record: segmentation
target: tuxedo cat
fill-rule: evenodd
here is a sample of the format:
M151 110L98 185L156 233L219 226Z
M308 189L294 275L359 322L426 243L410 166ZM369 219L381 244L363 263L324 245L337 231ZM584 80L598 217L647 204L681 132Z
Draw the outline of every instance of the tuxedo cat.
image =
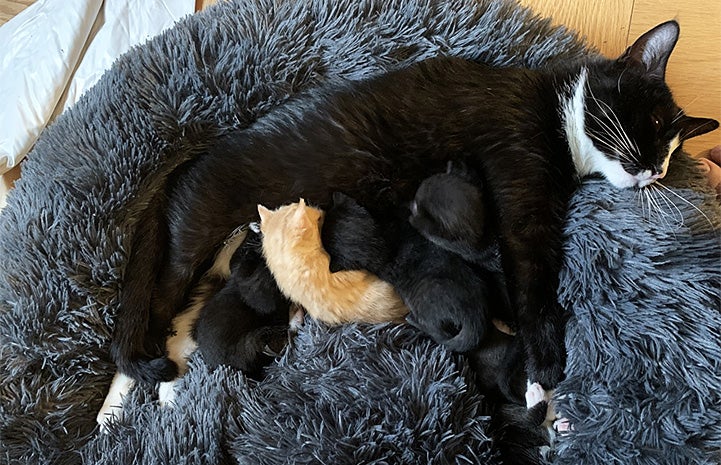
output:
M139 236L126 271L111 354L122 372L145 381L168 377L174 367L159 361L165 336L145 329L167 327L220 242L235 226L252 220L258 203L274 208L302 197L325 209L334 191L344 192L368 208L383 228L394 222L397 206L410 202L422 180L443 170L449 160L460 161L483 177L489 217L497 228L504 273L525 351L531 380L551 389L562 379L565 363L564 336L567 314L555 297L562 260L563 224L568 202L582 177L596 174L608 180L610 188L643 188L665 176L670 158L685 139L716 129L717 121L687 117L677 105L664 81L666 64L678 37L679 25L671 20L644 34L618 59L590 57L584 62L564 63L553 69L494 68L457 57L437 57L361 81L329 83L288 102L258 120L252 127L229 133L187 165L182 176L169 188L167 207L152 205L146 215L162 218L155 229L167 231L167 243L160 232ZM439 279L423 289L408 272L409 285L398 291L403 300L433 298L436 292L447 289ZM462 334L479 329L445 328Z
M275 281L286 296L303 307L311 317L329 324L338 324L350 322L382 323L392 321L403 322L408 309L390 284L363 270L350 270L331 273L329 264L330 260L321 242L320 228L324 212L307 205L302 198L299 202L283 206L272 211L260 205L258 209L261 220L262 243L263 255Z

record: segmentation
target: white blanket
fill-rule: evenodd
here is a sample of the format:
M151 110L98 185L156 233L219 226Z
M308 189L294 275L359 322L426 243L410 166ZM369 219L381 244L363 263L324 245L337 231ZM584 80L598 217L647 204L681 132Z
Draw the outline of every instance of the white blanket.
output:
M18 164L30 150L42 129L59 114L78 100L85 90L91 87L122 53L173 25L178 19L194 11L195 0L39 0L5 24L0 29L0 100L3 106L0 116L0 175Z

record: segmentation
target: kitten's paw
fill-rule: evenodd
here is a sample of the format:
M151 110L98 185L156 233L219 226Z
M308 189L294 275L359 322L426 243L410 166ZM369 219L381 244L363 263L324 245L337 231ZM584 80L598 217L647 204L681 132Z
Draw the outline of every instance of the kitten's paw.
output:
M158 400L161 407L172 408L175 404L176 394L175 387L178 379L172 381L160 383L158 387Z
M529 379L527 382L527 390L525 394L527 409L530 409L542 402L547 404L546 414L544 423L549 427L560 417L555 410L555 406L553 401L553 397L555 390L545 390L540 383L531 383Z
M289 316L289 333L294 334L298 333L299 329L303 326L304 322L305 313L306 313L302 306L295 304L290 307Z

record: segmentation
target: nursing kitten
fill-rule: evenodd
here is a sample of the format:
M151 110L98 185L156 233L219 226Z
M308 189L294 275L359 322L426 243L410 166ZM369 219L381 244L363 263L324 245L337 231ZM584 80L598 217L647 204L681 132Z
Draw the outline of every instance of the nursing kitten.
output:
M290 303L280 291L263 258L260 236L252 230L248 230L245 240L232 257L230 264L230 273L223 287L204 304L198 316L193 332L193 337L204 360L209 366L228 365L236 368L253 378L259 378L263 368L269 364L285 346L288 340Z
M167 353L162 362L178 366L177 378L158 385L158 399L161 406L174 403L176 383L187 372L187 360L197 349L209 367L225 365L241 370L250 378L261 379L263 367L270 364L287 343L292 332L297 329L303 312L292 308L290 303L279 290L263 259L260 238L253 230L240 229L226 240L214 259L213 264L195 287L188 307L172 320L171 334L166 340ZM134 384L134 380L117 372L96 419L102 432L108 433L110 423L122 418L124 399Z
M302 198L298 203L283 206L272 211L262 206L258 206L262 236L262 250L267 264L281 291L293 301L302 306L311 317L332 325L350 322L378 323L403 320L408 310L391 285L366 271L344 271L332 273L329 266L330 260L321 243L320 230L322 211L308 206Z
M274 208L302 197L325 209L333 192L344 192L369 210L384 230L395 224L397 207L411 202L421 181L443 170L448 161L461 161L482 178L488 216L497 229L505 277L527 359L530 379L552 389L564 376L565 356L564 337L567 312L558 302L556 294L563 257L563 228L568 202L584 176L600 175L610 183L609 188L644 188L665 176L671 158L684 140L717 128L715 120L686 117L664 82L665 66L678 38L679 24L670 20L645 33L618 59L591 57L582 62L564 62L546 69L496 68L457 57L436 57L360 81L332 82L289 101L258 120L253 126L230 132L189 163L168 192L167 211L157 230L167 231L168 241L159 233L140 237L124 275L118 319L134 323L117 325L111 354L122 372L147 381L169 376L167 365L155 366L165 338L146 328L166 328L188 297L188 292L223 238L237 225L252 221L258 203ZM435 276L430 286L422 286L422 278L406 272L408 283L397 291L414 313L410 300L432 299L445 288L444 277L452 282L456 274ZM478 329L448 328L459 333ZM438 325L447 325L447 318L438 318Z
M330 268L334 270L368 270L393 286L403 298L410 311L406 320L452 350L464 351L476 348L484 336L494 309L499 309L502 301L506 308L500 313L507 313L508 306L504 291L498 288L489 272L465 261L457 254L437 246L420 235L408 222L408 211L400 207L394 223L383 226L357 201L341 193L334 193L332 203L326 212L321 235L323 244L331 258Z
M474 334L484 334L479 343L463 354L472 370L470 371L480 392L489 401L491 421L489 432L498 442L503 463L542 464L540 448L550 445L549 400L540 384L528 384L523 345L518 337L500 330L495 321ZM411 228L395 227L392 236L401 238L410 253L392 254L384 236L390 235L380 227L367 210L352 199L340 193L334 193L332 206L326 212L322 230L323 243L332 257L334 269L354 268L369 268L398 287L405 285L398 273L402 271L417 274L422 282L429 268L430 249L458 260L458 253L445 250L419 235ZM438 296L428 302L420 298L409 305L411 311L407 320L447 345L453 345L446 334L440 335L437 329L450 327L459 323L459 327L469 327L474 323L488 318L484 313L508 316L510 305L504 283L500 279L490 295L478 292L478 287L471 282L454 290L437 288L439 294L451 296L455 300L461 295L468 295L466 313L447 313ZM438 198L462 200L465 195L477 196L480 192L463 185L464 177L450 172L428 178L429 185L419 188L415 201L430 203L432 198ZM459 224L466 203L441 201L426 212L433 216L421 225L438 224L438 218L458 217L446 224ZM451 261L445 275L476 273L478 269L471 270L457 267L458 262ZM414 269L399 261L414 255L427 258ZM480 221L476 211L466 211ZM483 223L471 220L471 224L479 227ZM441 204L447 209L443 211L435 209ZM484 287L493 280L483 280ZM423 321L432 316L432 322ZM463 241L453 241L457 245Z
M433 175L423 181L420 185L411 204L409 223L427 239L446 249L454 252L471 261L482 263L492 258L488 255L489 246L495 242L495 233L492 226L492 217L487 214L486 197L482 191L483 183L480 177L463 164L449 162L446 172Z

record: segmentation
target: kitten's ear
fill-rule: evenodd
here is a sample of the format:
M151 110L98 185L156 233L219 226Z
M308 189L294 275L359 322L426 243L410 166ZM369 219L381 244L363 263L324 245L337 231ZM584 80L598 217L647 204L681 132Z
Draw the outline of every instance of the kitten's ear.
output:
M699 118L684 116L674 123L674 127L680 128L680 139L685 140L691 138L713 131L719 127L719 122L713 119L707 118Z
M307 209L305 201L301 198L299 202L296 204L296 208L292 216L292 224L294 228L301 229L306 229L308 222L308 218Z
M261 224L266 221L266 220L272 212L267 208L260 204L258 204L257 207L261 222Z
M627 64L637 64L643 66L647 74L652 77L663 80L665 76L666 65L678 39L680 29L679 24L674 20L670 20L657 26L644 34L635 41L625 52L619 59L619 61Z

